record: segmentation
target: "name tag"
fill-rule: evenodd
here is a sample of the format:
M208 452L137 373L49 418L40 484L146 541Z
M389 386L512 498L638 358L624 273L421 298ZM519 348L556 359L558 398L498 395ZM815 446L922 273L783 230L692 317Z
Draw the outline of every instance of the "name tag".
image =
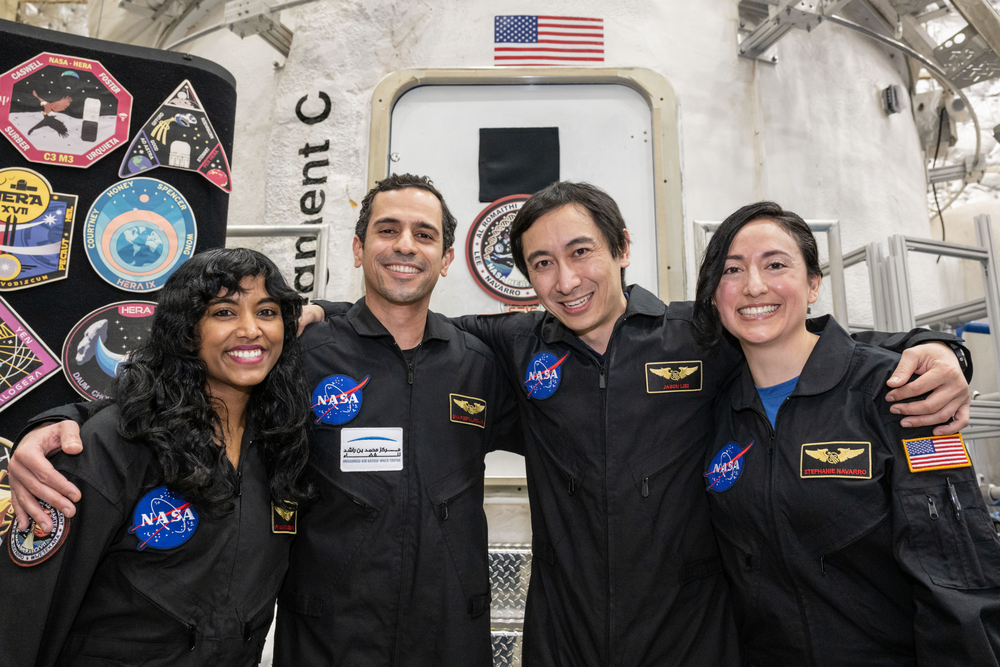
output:
M403 469L403 429L398 427L392 428L344 428L341 432L340 466L341 472L399 471Z

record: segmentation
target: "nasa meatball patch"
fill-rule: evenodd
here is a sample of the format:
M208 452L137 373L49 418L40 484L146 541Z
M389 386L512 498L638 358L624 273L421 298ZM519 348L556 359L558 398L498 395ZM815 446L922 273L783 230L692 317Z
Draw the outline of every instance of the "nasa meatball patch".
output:
M701 360L690 360L688 361L674 361L652 362L646 363L646 386L647 393L665 393L698 391L702 390L703 365Z
M808 443L801 445L800 466L800 478L842 478L871 479L871 442L833 441L834 442Z
M755 443L751 442L745 448L736 442L730 442L718 451L711 461L705 474L707 482L707 490L718 492L724 492L733 486L741 475L745 467L746 463L744 456Z
M359 413L362 406L363 398L362 390L370 380L370 376L366 376L360 383L347 375L335 374L322 379L314 390L312 396L312 408L316 417L315 423L322 423L336 425L347 423Z
M137 549L141 551L148 547L163 550L175 548L188 541L193 535L199 523L198 515L189 503L163 485L150 491L139 500L133 513L133 526L128 530L140 540Z
M8 544L8 553L15 564L24 567L29 567L37 565L52 557L65 541L70 527L70 520L46 503L39 500L39 504L48 512L54 529L47 535L42 534L36 525L34 519L30 519L28 529L23 531L17 529L16 523L11 522Z
M534 356L530 361L526 370L524 387L529 397L538 400L543 400L552 396L559 387L563 372L562 365L569 355L569 351L560 358L549 352L542 352Z

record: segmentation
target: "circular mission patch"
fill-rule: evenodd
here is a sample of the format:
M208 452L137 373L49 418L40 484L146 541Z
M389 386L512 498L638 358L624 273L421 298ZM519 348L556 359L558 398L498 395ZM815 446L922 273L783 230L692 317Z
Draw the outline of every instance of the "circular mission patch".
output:
M85 220L84 237L86 253L93 268L104 280L121 289L134 292L149 292L161 288L169 276L194 253L197 237L195 219L190 206L182 194L171 185L152 178L133 178L118 183L104 191L93 204Z
M470 228L466 245L466 257L470 271L479 286L492 297L510 305L529 305L538 303L537 297L527 278L515 267L510 242L510 227L519 210L531 195L513 195L497 200L481 211Z
M39 504L48 512L53 525L53 530L47 535L41 535L33 519L29 521L28 529L24 531L18 530L15 524L11 523L8 543L10 556L14 563L23 567L28 567L36 565L48 559L60 548L69 532L70 520L46 503L39 500Z

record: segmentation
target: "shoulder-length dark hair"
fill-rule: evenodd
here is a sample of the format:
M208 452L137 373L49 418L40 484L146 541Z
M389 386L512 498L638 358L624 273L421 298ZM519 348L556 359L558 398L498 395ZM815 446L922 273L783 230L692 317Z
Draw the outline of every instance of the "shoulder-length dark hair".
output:
M254 447L262 447L273 501L286 508L310 498L313 490L304 476L308 452L308 396L302 379L300 350L296 335L301 306L300 296L290 288L273 262L258 251L241 248L209 250L191 257L168 280L160 293L149 337L131 353L119 369L113 394L122 414L118 431L124 438L140 442L152 449L163 471L164 483L209 516L231 511L238 477L217 440L222 425L206 391L206 367L200 356L199 323L213 298L241 292L242 279L263 277L266 292L278 302L284 327L282 354L263 382L252 389L245 416L247 427L253 429Z
M772 221L786 231L795 241L804 259L808 276L821 276L816 239L807 224L799 215L783 209L774 202L765 201L744 206L726 218L715 233L709 243L699 271L693 315L698 343L710 347L715 347L721 342L725 333L714 300L714 296L722 277L729 249L733 241L742 228L755 221L764 219Z

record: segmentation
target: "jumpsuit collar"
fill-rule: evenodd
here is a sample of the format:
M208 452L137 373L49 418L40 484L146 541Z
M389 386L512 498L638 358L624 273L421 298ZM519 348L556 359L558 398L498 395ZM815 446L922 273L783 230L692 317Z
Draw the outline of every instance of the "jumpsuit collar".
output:
M848 372L853 356L856 343L844 329L829 314L816 318L806 320L806 328L812 333L821 334L800 375L791 397L818 395L828 391L838 385ZM744 358L742 365L742 371L737 389L733 394L732 405L735 410L751 408L759 404L760 399L748 365Z
M359 336L376 338L383 337L392 337L390 333L370 310L362 296L351 308L346 315L349 322ZM428 310L426 323L421 344L433 339L447 341L452 338L453 330L441 315Z
M628 294L626 311L624 315L625 319L630 319L635 316L639 315L655 317L662 317L666 311L666 306L661 300L651 293L638 285L631 285L625 290ZM565 326L553 315L547 313L541 330L542 338L546 344L551 344L561 342L580 349L589 350L588 346L572 331Z

